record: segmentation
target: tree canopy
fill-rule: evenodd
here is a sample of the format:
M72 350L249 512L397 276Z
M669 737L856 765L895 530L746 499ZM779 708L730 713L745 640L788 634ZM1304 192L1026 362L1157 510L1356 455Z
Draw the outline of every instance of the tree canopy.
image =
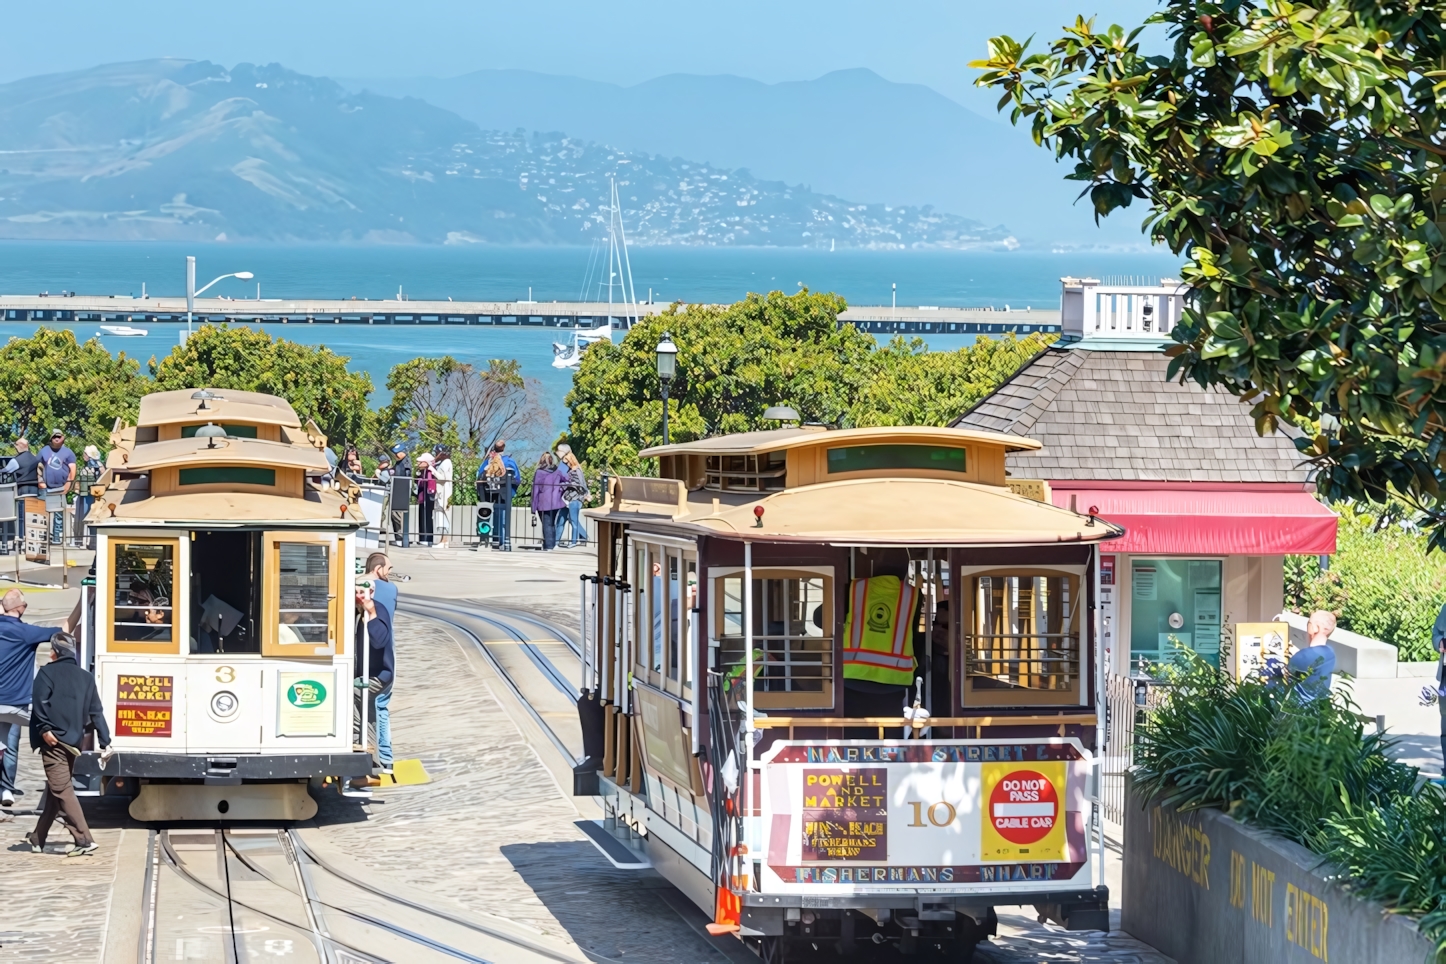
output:
M1173 45L1166 56L1142 53L1140 30L1098 30L1082 18L1041 54L1006 36L992 38L979 83L1001 90L1000 109L1031 126L1035 140L1076 163L1073 172L1099 217L1144 200L1151 238L1190 258L1183 272L1196 300L1175 333L1171 374L1217 385L1250 400L1261 432L1289 422L1305 432L1298 446L1319 465L1318 483L1327 496L1385 501L1395 489L1433 516L1435 545L1446 537L1439 505L1446 450L1446 139L1442 137L1446 54L1446 3L1441 0L1334 0L1312 6L1279 0L1170 0L1146 23L1164 26Z
M302 420L312 419L335 445L361 441L368 423L368 401L373 388L369 375L348 370L348 359L322 347L313 347L278 338L249 327L221 327L204 325L162 359L150 363L154 383L142 391L165 391L203 386L267 393L287 399Z
M13 438L28 437L35 447L43 442L35 436L56 427L64 430L74 446L105 443L117 417L133 418L146 380L139 374L139 362L122 354L114 358L95 338L80 344L69 330L39 329L31 338L13 338L0 347L0 412L8 413Z
M954 352L927 352L922 341L897 339L884 348L852 325L839 325L837 315L846 306L840 297L807 291L753 295L731 306L673 306L663 314L642 319L619 343L598 342L586 350L567 398L572 420L565 438L589 467L629 473L648 473L652 467L636 453L661 441L662 402L655 365L655 348L666 331L677 346L677 375L670 388L669 431L673 442L778 426L762 417L771 405L791 405L803 421L845 426L948 423L1048 344L1043 337L980 339L974 347Z

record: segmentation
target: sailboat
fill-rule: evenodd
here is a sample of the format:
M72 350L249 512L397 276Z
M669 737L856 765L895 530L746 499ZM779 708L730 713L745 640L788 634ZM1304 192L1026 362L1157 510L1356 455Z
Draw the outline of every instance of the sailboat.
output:
M611 339L614 328L630 329L637 321L639 316L618 192L615 179L610 179L611 188L607 250L607 281L599 281L599 288L606 286L608 306L606 324L590 329L572 328L570 341L553 343L554 358L553 367L561 369L576 368L586 348L599 341ZM580 299L585 301L593 270L590 260Z

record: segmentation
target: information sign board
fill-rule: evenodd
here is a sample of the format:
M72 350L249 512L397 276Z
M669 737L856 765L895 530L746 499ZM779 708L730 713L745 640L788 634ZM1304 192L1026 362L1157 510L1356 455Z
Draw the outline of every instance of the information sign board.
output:
M994 893L1091 884L1091 855L1086 833L1090 812L1086 787L1093 760L1073 737L1027 740L789 741L774 744L762 760L762 889L765 893L842 894L909 892Z
M336 678L333 670L322 672L278 672L278 705L277 734L282 737L331 736L335 734L336 702L335 686Z
M49 554L51 521L44 498L26 497L24 501L24 530L23 534L25 558L29 561L48 564L50 560Z
M115 736L172 737L173 699L173 676L120 675L117 680Z
M1236 679L1259 674L1266 669L1268 662L1274 660L1283 665L1288 661L1294 650L1290 643L1290 626L1283 622L1264 623L1237 623L1234 627L1233 658L1230 662Z

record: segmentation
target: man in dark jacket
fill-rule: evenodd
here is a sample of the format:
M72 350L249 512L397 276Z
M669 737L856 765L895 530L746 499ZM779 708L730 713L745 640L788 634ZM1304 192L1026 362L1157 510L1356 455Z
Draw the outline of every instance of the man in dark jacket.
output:
M368 718L375 726L378 762L383 772L390 773L393 765L389 720L389 705L394 675L394 652L391 619L392 615L387 606L379 603L372 588L357 587L356 593L359 621L356 636L356 672L355 686L359 696L356 717L358 742L364 742L360 729L362 701L367 701ZM355 779L351 785L358 788L378 786L381 781L374 776ZM363 649L361 642L364 628L367 640L366 664L363 668Z
M110 747L111 737L93 677L76 664L74 637L62 632L51 637L51 662L40 669L33 686L30 740L32 748L40 751L47 782L47 792L36 829L26 836L33 852L43 852L47 836L58 811L64 810L67 828L75 840L66 857L93 854L98 847L92 837L72 785L74 759L79 755L87 729L95 729L97 743L103 748Z

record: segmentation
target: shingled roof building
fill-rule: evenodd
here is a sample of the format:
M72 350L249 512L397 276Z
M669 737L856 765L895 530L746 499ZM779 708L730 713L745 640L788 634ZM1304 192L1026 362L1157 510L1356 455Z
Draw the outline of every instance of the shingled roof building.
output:
M1268 621L1283 608L1283 556L1289 553L1322 554L1335 552L1336 518L1312 495L1311 471L1286 435L1258 436L1248 406L1226 392L1166 380L1164 346L1182 307L1179 283L1164 279L1159 287L1105 286L1095 279L1064 278L1062 338L958 419L955 425L1028 436L1044 443L1041 450L1010 453L1008 471L1015 480L1044 480L1047 497L1056 504L1095 513L1127 529L1101 562L1101 595L1112 668L1125 672L1127 660L1156 659L1169 652L1171 635L1205 655L1218 655L1222 633L1235 623Z

